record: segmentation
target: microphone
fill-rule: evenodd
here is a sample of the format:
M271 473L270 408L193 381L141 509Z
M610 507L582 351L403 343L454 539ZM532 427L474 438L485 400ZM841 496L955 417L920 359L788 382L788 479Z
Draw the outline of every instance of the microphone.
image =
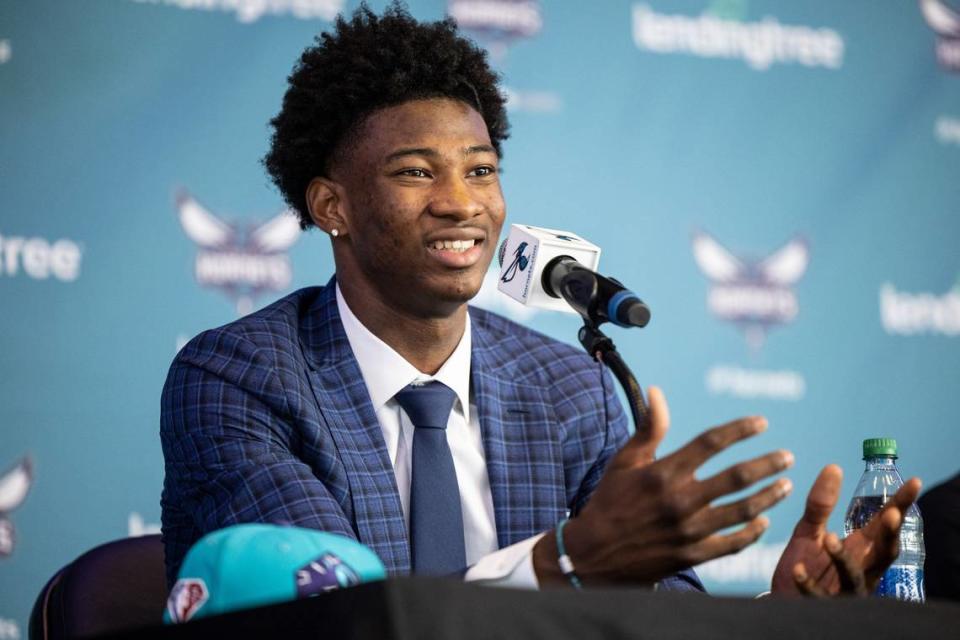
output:
M644 327L650 321L650 310L639 297L616 280L596 273L601 252L600 248L570 232L561 231L524 225L511 225L509 234L500 247L498 259L501 269L497 289L526 306L577 313L596 326L608 321L622 327Z

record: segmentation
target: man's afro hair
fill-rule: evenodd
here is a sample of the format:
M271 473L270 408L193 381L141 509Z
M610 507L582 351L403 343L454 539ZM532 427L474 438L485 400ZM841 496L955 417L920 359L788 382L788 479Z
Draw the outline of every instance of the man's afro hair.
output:
M312 225L306 200L306 188L313 177L329 175L332 159L358 125L375 110L416 99L447 97L460 100L477 110L486 123L491 141L498 155L502 155L501 143L508 137L509 127L505 109L505 99L498 89L498 76L489 66L485 52L470 41L458 35L455 22L451 19L430 23L418 23L399 2L393 2L380 18L364 2L348 20L339 15L333 33L324 32L316 38L316 45L305 49L288 79L289 85L279 114L270 121L274 129L270 149L262 162L286 201L298 213L302 229Z

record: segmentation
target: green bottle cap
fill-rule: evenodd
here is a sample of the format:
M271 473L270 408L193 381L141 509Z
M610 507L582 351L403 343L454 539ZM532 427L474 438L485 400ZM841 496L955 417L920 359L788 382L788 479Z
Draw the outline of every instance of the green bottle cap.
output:
M895 439L891 438L872 438L863 440L863 455L864 459L873 457L886 456L897 457L897 444Z

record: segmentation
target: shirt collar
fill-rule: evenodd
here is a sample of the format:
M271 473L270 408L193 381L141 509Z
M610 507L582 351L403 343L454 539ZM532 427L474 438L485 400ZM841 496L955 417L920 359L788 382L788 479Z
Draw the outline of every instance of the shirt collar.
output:
M471 352L471 320L467 313L463 336L454 351L436 374L432 376L421 372L361 323L348 306L337 282L336 287L336 302L344 330L359 367L375 410L383 406L407 385L416 382L439 381L454 391L459 402L465 419L469 422L469 395Z

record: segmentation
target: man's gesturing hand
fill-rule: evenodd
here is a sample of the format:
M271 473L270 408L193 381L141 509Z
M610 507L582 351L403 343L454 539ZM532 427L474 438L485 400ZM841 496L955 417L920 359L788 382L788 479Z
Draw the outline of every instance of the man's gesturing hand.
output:
M579 516L569 522L564 531L566 547L584 584L620 581L650 584L679 570L737 551L756 541L769 524L761 513L782 500L792 490L790 481L783 478L742 499L713 507L712 501L748 487L791 466L794 458L788 451L778 451L735 465L701 481L693 475L704 462L733 444L766 430L766 421L759 417L743 418L706 431L671 455L655 460L655 451L670 427L667 404L660 390L652 386L648 392L650 427L646 433L638 432L613 458L595 492ZM563 581L557 566L557 552L554 535L542 537L534 550L534 565L541 585ZM741 524L745 526L725 535L717 532Z
M841 542L835 534L827 533L826 524L838 500L843 473L837 465L828 465L819 474L808 495L804 515L798 523L774 573L771 591L782 594L799 594L826 596L842 593L866 595L874 591L883 573L896 558L899 551L899 533L905 511L917 498L922 483L916 477L908 480L865 527L856 531Z

